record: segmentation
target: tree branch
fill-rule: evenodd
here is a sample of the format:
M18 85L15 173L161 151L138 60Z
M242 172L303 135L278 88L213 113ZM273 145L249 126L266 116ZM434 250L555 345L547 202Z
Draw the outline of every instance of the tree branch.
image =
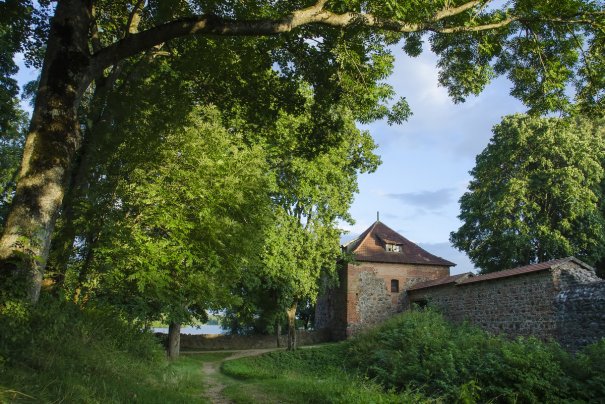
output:
M492 0L471 0L457 7L447 7L436 13L433 17L422 23L412 23L382 18L368 13L349 13L337 14L323 8L328 0L318 0L314 5L294 12L280 19L270 20L232 20L213 15L197 16L175 20L138 33L132 33L121 40L93 54L90 73L92 77L99 75L103 70L121 60L169 40L194 34L203 35L236 36L258 36L275 35L289 32L300 26L316 24L338 28L344 28L356 25L396 32L405 33L427 31L440 33L477 32L502 28L522 18L518 16L512 16L501 21L473 26L462 25L447 27L440 26L436 23L490 2Z
M129 15L126 26L126 31L125 36L137 33L139 25L141 18L142 11L144 7L146 0L138 0L134 6L133 9Z
M522 19L519 17L511 17L506 19L499 22L489 24L485 24L476 26L460 26L441 28L433 28L429 27L425 30L429 31L448 34L452 33L465 32L478 32L483 31L492 30L505 27L513 22Z
M91 39L91 43L93 52L98 52L103 49L102 43L100 39L98 26L96 18L96 9L92 3L91 8L91 16L92 14L91 23L91 33L90 31Z

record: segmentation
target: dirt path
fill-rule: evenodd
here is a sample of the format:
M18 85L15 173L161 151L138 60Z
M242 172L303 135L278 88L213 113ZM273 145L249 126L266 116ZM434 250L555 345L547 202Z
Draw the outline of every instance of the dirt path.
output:
M222 392L226 386L218 378L221 361L217 362L205 362L202 369L204 389L204 395L208 400L209 402L217 404L228 404L232 402L222 395Z
M212 404L229 404L233 403L222 394L226 386L220 379L220 366L225 361L237 359L245 357L260 355L269 352L278 350L281 348L272 348L270 349L256 349L235 351L231 351L231 356L219 361L208 362L204 362L202 369L204 388L204 395ZM224 351L206 351L202 352L189 352L189 354L222 353L227 353Z

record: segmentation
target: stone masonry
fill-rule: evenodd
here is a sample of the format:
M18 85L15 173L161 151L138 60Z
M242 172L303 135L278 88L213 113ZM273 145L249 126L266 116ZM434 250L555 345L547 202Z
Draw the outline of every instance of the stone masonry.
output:
M477 276L470 273L449 276L450 268L454 264L427 252L378 221L343 249L354 257L354 261L345 265L339 272L338 286L328 290L319 297L316 306L316 328L329 331L332 339L343 339L379 324L393 315L417 304L434 306L448 319L455 322L469 321L494 334L504 334L512 337L532 335L545 340L556 340L572 351L605 337L605 281L596 276L593 268L573 257L560 259Z
M449 268L455 264L429 253L392 230L378 220L358 238L344 248L355 257L355 262L345 265L339 273L339 285L318 297L316 308L315 324L317 329L329 329L336 340L343 339L360 331L378 324L407 307L406 289L417 283L449 276Z
M524 336L533 335L543 339L553 339L572 350L605 337L605 282L596 276L593 269L575 258L571 257L479 276L468 274L445 278L436 282L427 282L414 285L408 292L410 303L428 304L437 308L447 318L455 322L468 321L496 334L503 333L510 336Z

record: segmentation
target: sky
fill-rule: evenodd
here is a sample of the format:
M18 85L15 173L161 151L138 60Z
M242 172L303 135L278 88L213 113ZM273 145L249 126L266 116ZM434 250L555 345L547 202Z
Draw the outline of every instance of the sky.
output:
M393 86L398 96L405 96L413 112L412 118L400 125L390 126L384 121L361 126L371 133L378 145L377 153L381 156L382 164L374 173L361 175L359 179L359 192L349 212L357 223L353 225L341 224L342 228L348 232L342 239L343 243L356 237L373 223L380 211L380 221L433 254L449 260L457 264L452 270L452 274L474 271L474 266L465 254L453 248L449 242L449 233L458 229L461 223L457 218L459 211L458 201L465 191L471 178L469 174L475 163L475 156L485 148L491 136L491 128L501 121L502 116L525 111L524 106L510 95L510 83L504 78L500 78L491 83L478 97L469 97L465 103L455 105L449 97L445 88L438 85L437 57L427 50L416 58L409 57L401 50L393 49L396 58L394 73L387 81ZM19 62L21 69L16 77L21 86L37 77L37 72L27 69ZM22 105L27 111L31 110L28 105Z
M449 241L450 232L457 230L461 224L457 217L459 213L459 200L471 179L469 172L475 165L475 158L487 145L492 135L491 130L506 115L524 112L525 108L519 101L509 95L511 84L506 78L499 78L493 82L477 97L469 97L465 103L455 105L448 96L447 89L438 85L437 57L431 51L426 51L417 58L411 58L399 50L394 50L396 61L393 75L387 80L394 88L398 95L406 97L414 115L401 125L389 126L383 121L364 126L372 135L379 146L377 152L381 157L382 164L375 173L361 175L359 179L359 191L350 211L356 222L353 226L341 225L349 233L342 238L344 242L356 237L374 222L379 211L380 221L433 254L447 259L457 264L452 270L452 274L474 271L474 266L465 254L452 247Z

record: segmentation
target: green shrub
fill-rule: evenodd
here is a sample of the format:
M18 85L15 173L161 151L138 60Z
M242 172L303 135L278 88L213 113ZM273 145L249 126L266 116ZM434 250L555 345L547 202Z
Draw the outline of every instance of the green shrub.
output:
M467 325L452 325L439 314L432 311L406 313L390 320L381 327L352 340L346 357L350 358L348 365L372 378L388 389L393 388L398 390L417 389L432 397L440 397L448 401L460 400L468 402L470 396L479 401L524 402L555 402L574 397L574 381L565 369L565 364L575 360L554 343L546 343L534 338L520 338L513 340L493 336L475 327ZM586 367L594 370L589 379L598 386L593 388L589 395L603 386L602 374L598 370L599 365L586 363ZM591 354L583 357L585 362L597 355Z
M571 360L568 358L564 363L565 370L571 377L570 383L573 396L583 400L602 403L605 402L605 337L600 342L587 346L582 350Z

